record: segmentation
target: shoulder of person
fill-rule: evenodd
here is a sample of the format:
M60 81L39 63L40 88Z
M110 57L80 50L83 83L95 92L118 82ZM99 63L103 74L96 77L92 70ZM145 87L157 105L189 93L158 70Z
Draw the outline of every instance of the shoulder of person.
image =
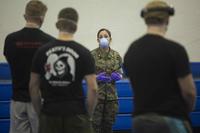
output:
M54 47L54 44L56 39L53 40L48 42L43 45L37 49L37 52L44 52L51 48L52 47Z
M100 48L96 48L92 50L91 49L91 53L94 55L98 53L99 49Z
M85 45L78 42L74 41L71 43L75 43L72 45L76 47L73 47L77 49L75 50L81 54L87 54L91 55L90 51L87 47L83 46Z
M165 38L167 39L166 40L168 44L168 46L169 46L175 49L185 49L183 45L177 42L170 39Z
M39 30L44 36L50 40L55 40L56 38L49 34L39 29Z
M111 49L110 48L110 52L115 56L120 56L119 52L115 51L117 50Z
M99 51L99 48L94 48L96 49L91 50L91 52L95 52Z
M140 40L145 36L142 36L138 38L137 39L132 41L128 47L127 51L128 50L133 49L137 47L138 45L139 47L140 42L139 44Z
M10 38L8 39L13 38L17 37L17 36L24 28L21 29L10 33L6 36L7 39Z

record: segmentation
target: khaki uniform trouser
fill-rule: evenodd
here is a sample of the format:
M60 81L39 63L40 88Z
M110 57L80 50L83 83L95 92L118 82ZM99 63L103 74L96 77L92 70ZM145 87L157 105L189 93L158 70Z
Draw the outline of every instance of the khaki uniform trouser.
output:
M8 133L38 133L38 118L36 113L33 108L32 103L28 102L21 102L12 100L10 106L10 132Z

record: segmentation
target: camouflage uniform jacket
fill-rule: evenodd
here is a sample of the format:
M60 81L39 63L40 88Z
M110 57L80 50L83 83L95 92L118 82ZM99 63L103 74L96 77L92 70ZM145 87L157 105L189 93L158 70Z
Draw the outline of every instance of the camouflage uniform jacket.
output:
M102 72L106 72L107 75L110 76L112 72L116 71L117 72L121 73L121 69L122 59L119 54L119 53L111 49L109 49L109 52L107 52L99 48L97 48L93 50L92 49L91 53L93 56L95 60L96 72L96 74L98 74ZM98 82L98 88L99 86L98 95L98 99L104 100L106 97L106 100L117 100L117 95L115 83L113 80L112 82L108 83L106 83Z

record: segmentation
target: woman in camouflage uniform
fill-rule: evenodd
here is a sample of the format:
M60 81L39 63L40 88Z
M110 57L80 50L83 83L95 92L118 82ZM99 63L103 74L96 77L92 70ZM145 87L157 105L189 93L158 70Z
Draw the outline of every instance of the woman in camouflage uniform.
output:
M115 81L119 80L122 78L121 69L122 59L119 54L119 53L110 48L110 43L112 39L111 34L109 30L103 28L98 31L97 36L97 40L99 44L99 47L95 49L91 52L95 60L97 78L99 89L98 91L97 104L94 110L93 117L93 126L96 133L112 133L112 126L115 121L115 118L117 114L118 110L118 102L117 100L118 98L115 85Z

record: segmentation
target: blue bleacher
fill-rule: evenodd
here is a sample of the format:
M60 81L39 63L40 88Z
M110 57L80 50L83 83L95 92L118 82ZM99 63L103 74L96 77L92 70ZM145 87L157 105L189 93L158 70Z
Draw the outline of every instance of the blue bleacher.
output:
M10 119L9 121L10 116L10 112L9 114L10 108L10 101L12 93L12 86L11 82L8 82L3 80L1 81L0 82L0 133L8 133L9 131L9 125ZM6 80L8 80L8 76L4 75L6 78Z
M9 128L10 120L8 119L2 119L1 117L0 122L0 133L9 133Z
M194 62L190 63L192 74L194 78L200 78L200 62Z
M117 90L119 98L118 100L119 102L119 111L116 120L115 124L113 125L113 129L115 132L120 131L129 131L130 133L132 126L132 118L131 114L134 109L133 102L134 104L134 99L132 90L128 80L123 80L116 82ZM9 67L7 63L0 63L0 133L8 133L9 129L9 121L10 123L9 116L9 106L12 93L12 87ZM192 120L192 124L193 128L198 128L198 131L195 133L198 133L200 128L200 63L194 62L196 63L191 63L192 73L195 79L195 83L197 88L197 101L195 109L190 115L190 116ZM87 89L85 82L83 82L84 93L86 93L86 87Z
M6 82L6 84L3 80L2 83L0 80L0 101L6 101L11 99L12 91L12 86L11 82Z
M11 79L11 75L10 70L8 63L0 63L0 80L10 80Z

